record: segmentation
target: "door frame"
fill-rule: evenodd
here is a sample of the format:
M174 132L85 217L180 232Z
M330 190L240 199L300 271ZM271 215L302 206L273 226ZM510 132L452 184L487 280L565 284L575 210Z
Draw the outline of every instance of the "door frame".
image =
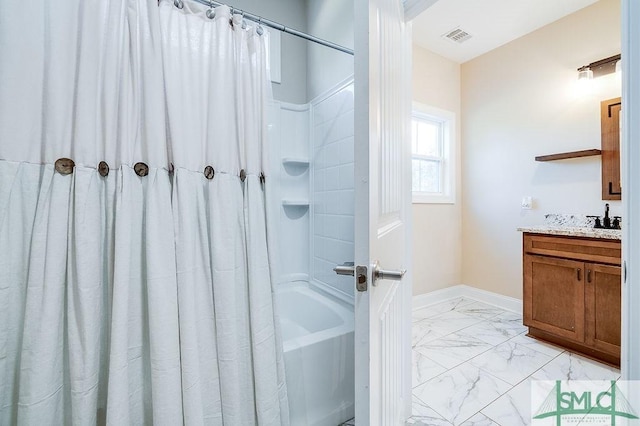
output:
M621 134L622 180L624 186L623 209L624 223L622 233L623 261L621 359L622 378L626 380L640 380L640 337L640 308L634 309L640 305L640 120L632 120L632 117L640 117L640 78L632 78L632 76L640 76L640 3L636 0L621 0L621 18L622 92L622 101L623 105ZM434 4L434 0L407 0L406 4L410 6L411 12L406 9L406 18L411 19Z
M621 343L621 362L622 378L626 380L640 380L640 317L640 281L640 199L640 120L631 120L640 115L640 78L632 78L632 76L640 76L640 3L636 0L621 0L622 4L621 12L622 30L621 38L622 70L622 125L621 138L623 198L622 197L624 223L622 232L623 240L622 328Z

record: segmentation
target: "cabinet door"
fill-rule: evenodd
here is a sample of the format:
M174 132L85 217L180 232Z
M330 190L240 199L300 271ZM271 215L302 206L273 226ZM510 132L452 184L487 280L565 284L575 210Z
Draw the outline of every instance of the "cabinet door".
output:
M586 326L585 337L586 343L595 348L619 356L620 352L621 328L621 267L586 263L585 302L585 313Z
M528 326L579 342L584 342L584 289L583 285L584 275L584 262L525 254L524 259L524 324Z
M601 133L602 197L603 200L621 200L620 145L620 125L621 97L601 102Z

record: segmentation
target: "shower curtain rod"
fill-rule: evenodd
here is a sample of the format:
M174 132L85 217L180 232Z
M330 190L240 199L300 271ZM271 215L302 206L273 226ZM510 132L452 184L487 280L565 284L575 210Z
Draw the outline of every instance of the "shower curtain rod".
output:
M274 29L285 33L293 35L318 44L346 53L351 55L355 55L353 50L335 43L319 38L285 26L281 24L261 17L233 7L227 4L233 11L243 14L244 18L251 21ZM226 4L211 0L192 0L198 3L208 6L222 6ZM174 0L174 5L182 1L180 0Z

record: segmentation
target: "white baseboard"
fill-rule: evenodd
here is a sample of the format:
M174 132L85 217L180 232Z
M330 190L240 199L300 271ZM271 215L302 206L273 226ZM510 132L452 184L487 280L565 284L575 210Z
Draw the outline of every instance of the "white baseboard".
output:
M462 284L424 294L413 296L412 305L413 309L417 309L436 304L460 297L464 297L492 305L511 312L522 313L522 300L507 296L502 295Z
M413 309L417 309L429 306L460 297L464 296L463 292L465 285L457 285L423 294L413 296L412 301L412 305Z

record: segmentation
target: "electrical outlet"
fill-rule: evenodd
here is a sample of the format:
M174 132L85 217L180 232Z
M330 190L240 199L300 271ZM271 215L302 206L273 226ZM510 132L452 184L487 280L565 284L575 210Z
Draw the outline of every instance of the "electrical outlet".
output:
M524 209L528 210L532 209L532 197L530 196L524 196L522 199L521 204L521 208Z

